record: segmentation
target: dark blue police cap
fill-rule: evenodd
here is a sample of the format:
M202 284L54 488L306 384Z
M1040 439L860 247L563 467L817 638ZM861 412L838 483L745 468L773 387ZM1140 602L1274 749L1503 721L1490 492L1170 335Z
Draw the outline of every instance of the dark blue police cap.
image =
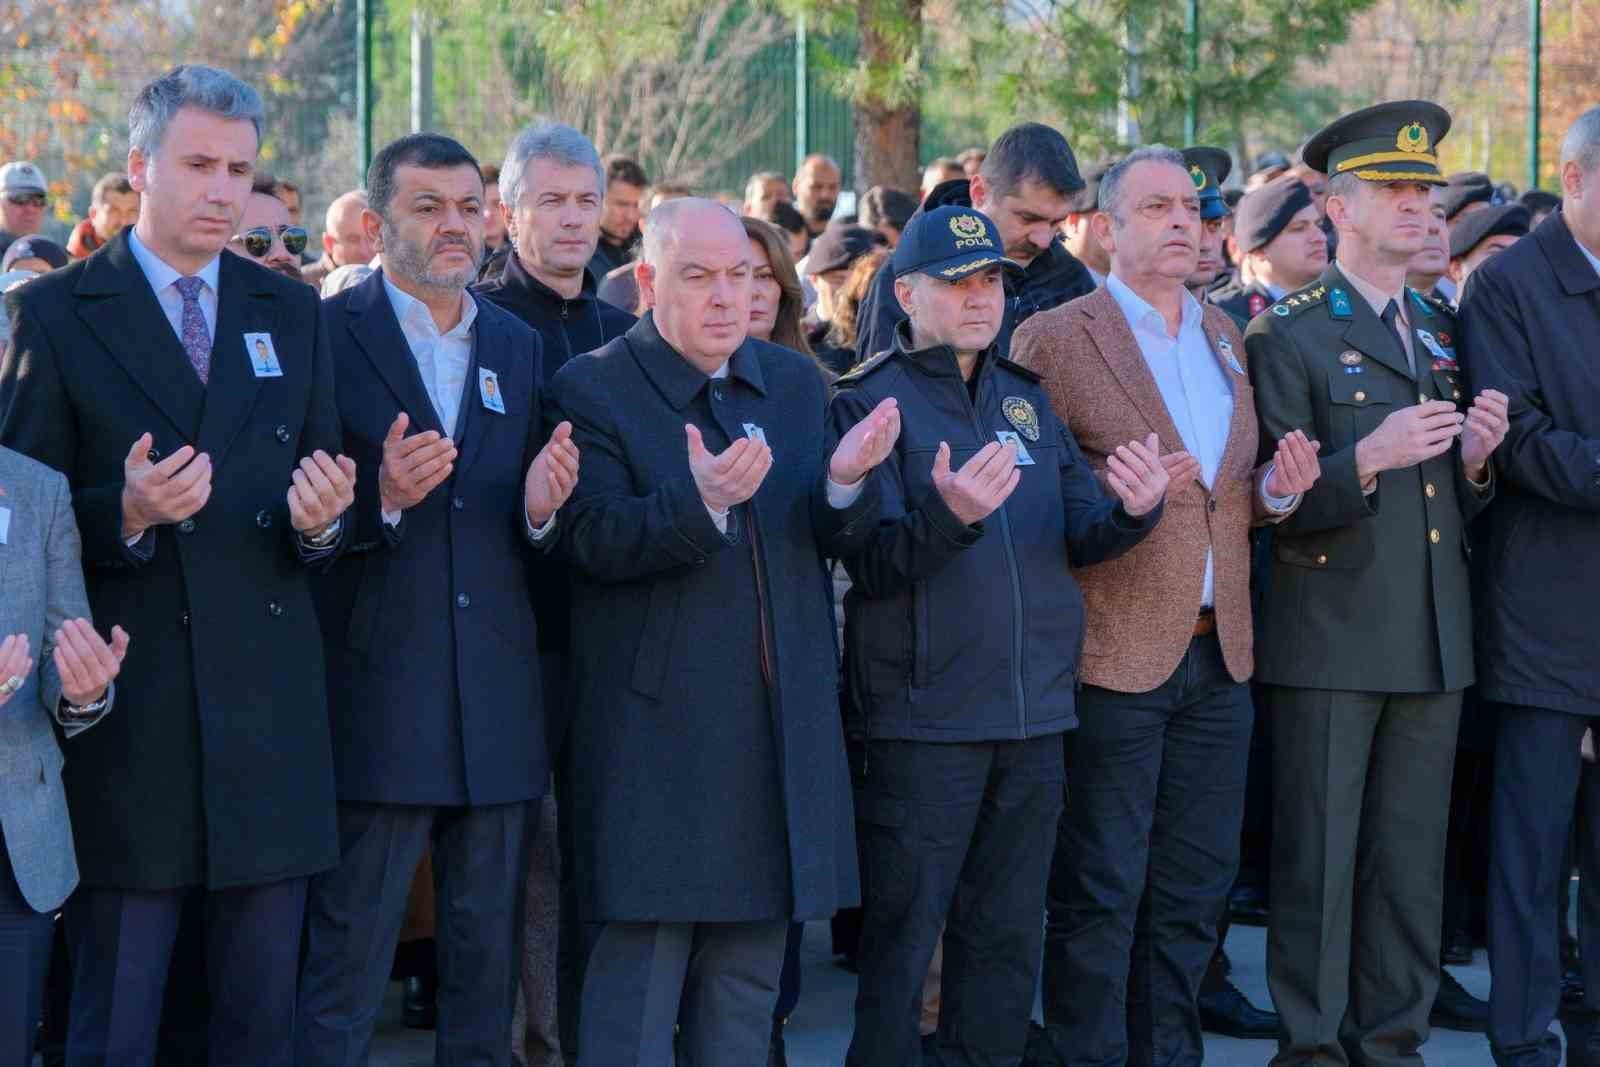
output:
M947 205L915 216L904 231L893 257L894 276L898 278L911 273L923 273L947 282L957 282L984 268L994 265L1015 264L1005 258L998 237L998 229L986 215L970 207Z

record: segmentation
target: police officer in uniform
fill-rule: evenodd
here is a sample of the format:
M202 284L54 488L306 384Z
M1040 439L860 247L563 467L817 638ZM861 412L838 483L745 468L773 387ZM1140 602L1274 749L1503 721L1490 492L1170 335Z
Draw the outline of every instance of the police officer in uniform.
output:
M921 1063L918 1027L922 985L942 926L946 926L940 1016L932 1062L1016 1064L1024 1053L1041 956L1046 879L1063 799L1063 733L1076 725L1077 668L1084 635L1085 603L1069 568L1117 557L1138 544L1159 520L1168 479L1153 435L1114 450L1103 487L1067 428L1055 417L1038 376L1003 357L996 343L1005 315L1004 260L995 222L969 207L950 205L913 217L895 255L896 296L909 318L895 329L895 345L841 378L829 413L836 435L891 398L900 408L902 430L893 450L870 477L882 491L882 514L873 530L841 551L853 584L844 601L852 733L865 736L864 754L852 769L862 862L863 912L855 1031L846 1062L852 1067Z
M1276 1064L1415 1064L1438 983L1444 848L1452 761L1462 690L1475 679L1465 525L1492 497L1491 454L1506 434L1507 401L1492 389L1469 399L1456 359L1455 315L1404 286L1406 266L1425 241L1432 185L1443 183L1434 150L1451 122L1442 107L1423 101L1399 101L1348 114L1318 133L1306 146L1305 162L1330 176L1329 213L1340 235L1337 259L1314 284L1279 301L1252 322L1245 336L1264 442L1299 428L1322 443L1322 478L1306 494L1298 511L1277 527L1257 668L1273 721L1274 821L1267 971L1283 1026Z

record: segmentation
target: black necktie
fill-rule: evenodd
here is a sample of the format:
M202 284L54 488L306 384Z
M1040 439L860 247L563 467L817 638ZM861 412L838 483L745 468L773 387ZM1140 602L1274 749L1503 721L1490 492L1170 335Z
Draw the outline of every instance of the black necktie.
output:
M1396 302L1392 298L1386 306L1381 316L1382 321L1386 325L1406 357L1409 367L1411 364L1411 355L1400 333L1399 310Z

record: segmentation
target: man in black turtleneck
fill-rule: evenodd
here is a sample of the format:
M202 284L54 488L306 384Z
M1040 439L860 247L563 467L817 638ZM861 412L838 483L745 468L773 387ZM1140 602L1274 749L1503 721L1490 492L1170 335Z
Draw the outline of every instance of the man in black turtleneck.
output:
M499 177L511 251L497 280L484 283L474 292L524 321L538 334L542 344L542 386L572 357L595 349L623 334L636 322L632 315L595 297L597 279L588 267L599 240L605 173L593 144L580 132L564 124L541 122L524 129L512 142ZM523 966L529 1009L527 1043L555 1053L576 1053L576 1005L582 981L582 962L570 876L570 846L564 822L557 827L562 847L561 927L559 977L542 970L548 955L534 952ZM552 753L557 753L557 805L564 805L567 794L562 755L567 726L563 693L570 639L570 595L566 566L550 558L539 558L530 569ZM549 1017L549 984L558 977L560 1025ZM550 876L537 857L531 877L537 882ZM545 884L539 892L548 900L555 886ZM550 919L530 916L534 925Z

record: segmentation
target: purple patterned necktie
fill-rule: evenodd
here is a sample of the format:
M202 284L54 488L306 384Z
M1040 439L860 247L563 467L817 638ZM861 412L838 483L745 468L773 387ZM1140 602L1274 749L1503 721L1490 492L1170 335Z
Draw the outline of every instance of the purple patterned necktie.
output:
M199 277L187 276L179 278L175 284L182 298L181 340L190 363L203 385L207 384L212 344L207 325L200 306L198 298L203 282Z

